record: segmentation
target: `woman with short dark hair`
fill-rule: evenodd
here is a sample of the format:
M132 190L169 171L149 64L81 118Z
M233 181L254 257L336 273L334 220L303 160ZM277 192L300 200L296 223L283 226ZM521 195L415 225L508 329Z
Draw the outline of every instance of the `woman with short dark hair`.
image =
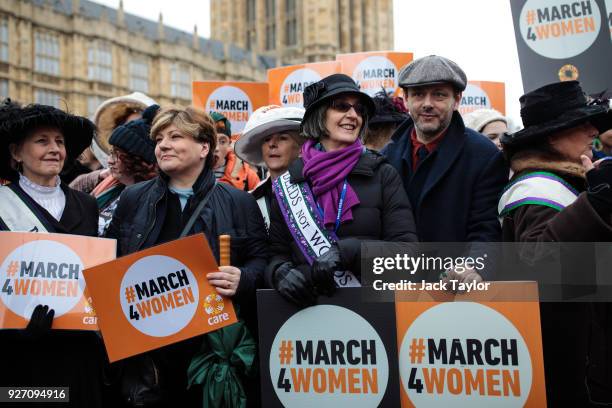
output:
M301 148L301 157L290 164L287 172L279 176L273 183L276 199L271 209L270 239L273 256L266 272L267 285L275 288L287 299L301 306L312 305L319 294L331 294L337 286L359 286L361 277L361 241L413 242L417 240L412 210L398 174L380 154L365 149L360 140L375 109L371 98L360 90L351 78L342 74L335 74L307 87L304 92L304 105L306 109L300 131L307 140ZM307 215L308 222L296 218L296 214ZM322 237L318 240L307 239L314 236Z

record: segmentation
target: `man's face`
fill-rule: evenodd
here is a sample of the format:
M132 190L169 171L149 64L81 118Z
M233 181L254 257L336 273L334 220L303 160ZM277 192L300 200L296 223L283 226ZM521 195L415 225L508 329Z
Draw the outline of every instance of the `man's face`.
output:
M215 159L213 167L216 168L223 166L225 163L227 154L231 148L231 142L230 138L226 135L221 133L217 133L217 141L216 148L214 152Z
M461 93L455 93L454 88L449 84L439 84L428 86L405 88L404 93L406 100L406 105L410 114L414 121L418 136L426 141L432 141L446 129L450 123L453 113L459 105L461 98Z

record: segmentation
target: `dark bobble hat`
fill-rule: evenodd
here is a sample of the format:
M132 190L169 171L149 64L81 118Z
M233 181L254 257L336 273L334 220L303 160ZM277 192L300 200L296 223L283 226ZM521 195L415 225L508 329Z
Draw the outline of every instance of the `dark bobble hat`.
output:
M545 136L589 122L602 129L610 127L610 116L606 115L608 110L605 106L595 105L588 105L586 97L578 81L567 81L546 85L523 95L519 100L521 105L521 117L525 128L512 134L504 134L500 140L503 145L515 146L524 143L528 143Z
M114 129L109 139L109 144L119 148L130 154L141 158L150 164L156 163L155 152L155 143L150 137L151 124L153 119L159 108L159 105L152 105L143 112L141 119L131 121Z

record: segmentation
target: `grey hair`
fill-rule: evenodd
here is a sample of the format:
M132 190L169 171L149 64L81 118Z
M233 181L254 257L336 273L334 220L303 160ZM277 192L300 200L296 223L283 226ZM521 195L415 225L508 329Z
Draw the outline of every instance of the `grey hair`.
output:
M318 106L314 108L312 114L308 115L302 123L300 135L305 138L319 140L322 138L329 137L329 133L326 127L326 114L327 110L331 105L332 97L329 100L325 101ZM359 132L358 139L363 140L368 127L368 114L362 116L362 125Z

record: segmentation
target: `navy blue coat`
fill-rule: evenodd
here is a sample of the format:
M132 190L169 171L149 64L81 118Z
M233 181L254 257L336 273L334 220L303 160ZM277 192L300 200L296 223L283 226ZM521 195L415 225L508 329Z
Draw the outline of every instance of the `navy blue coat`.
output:
M403 122L393 135L392 140L382 151L401 176L405 188L411 201L417 228L417 234L421 242L501 242L501 228L497 213L497 203L509 177L509 170L501 153L494 144L481 134L466 128L458 112L454 112L448 131L436 149L428 155L415 171L412 170L412 144L410 136L414 125L411 117Z

